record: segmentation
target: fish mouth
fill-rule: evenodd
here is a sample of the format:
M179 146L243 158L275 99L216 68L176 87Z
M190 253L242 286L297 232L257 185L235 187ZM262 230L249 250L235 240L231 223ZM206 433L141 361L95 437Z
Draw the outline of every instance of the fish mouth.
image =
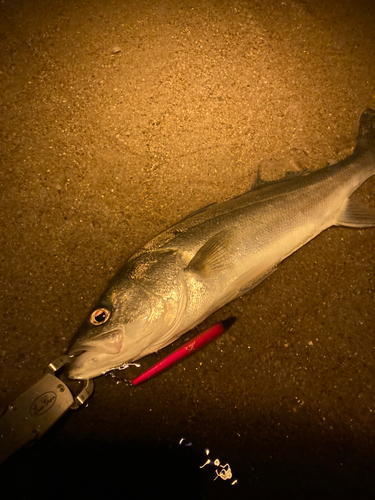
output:
M121 364L117 361L121 352L123 345L123 328L117 328L103 333L99 335L94 339L82 341L78 341L73 345L68 354L72 358L68 372L68 377L72 379L87 379L99 376Z

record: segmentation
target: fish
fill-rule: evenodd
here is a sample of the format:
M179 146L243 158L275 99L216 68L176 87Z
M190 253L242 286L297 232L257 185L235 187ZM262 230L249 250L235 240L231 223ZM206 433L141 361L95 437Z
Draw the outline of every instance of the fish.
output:
M375 111L367 108L361 116L356 144L352 154L337 163L312 172L285 178L269 183L261 183L243 194L226 201L211 204L193 213L152 239L127 260L87 317L75 336L68 352L71 359L68 376L73 379L90 379L139 359L163 348L199 324L219 308L252 289L276 270L278 264L330 226L365 228L375 226L375 214L350 196L369 178L375 174Z

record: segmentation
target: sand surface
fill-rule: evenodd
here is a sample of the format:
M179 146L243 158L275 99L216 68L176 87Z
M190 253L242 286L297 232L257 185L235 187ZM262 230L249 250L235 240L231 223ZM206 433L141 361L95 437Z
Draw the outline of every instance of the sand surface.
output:
M42 375L43 368L54 358L65 352L71 338L117 269L140 246L185 215L209 203L237 195L250 187L260 166L263 179L278 179L287 171L317 169L346 157L354 146L360 115L366 107L375 108L375 9L366 1L156 1L4 1L0 5L0 125L1 141L0 228L1 258L0 409L4 407ZM86 408L68 414L37 445L13 457L0 468L2 491L8 491L6 498L94 498L98 490L105 491L105 498L189 498L193 499L246 498L372 498L375 494L375 284L375 230L329 229L280 265L278 271L251 292L221 309L201 326L201 330L228 316L237 316L237 322L221 339L154 380L134 389L107 376L95 380L96 389ZM375 208L375 177L360 188L356 197ZM175 346L141 361L145 369ZM228 462L233 478L215 477ZM201 467L208 458L219 459L221 464ZM140 373L134 368L121 378Z

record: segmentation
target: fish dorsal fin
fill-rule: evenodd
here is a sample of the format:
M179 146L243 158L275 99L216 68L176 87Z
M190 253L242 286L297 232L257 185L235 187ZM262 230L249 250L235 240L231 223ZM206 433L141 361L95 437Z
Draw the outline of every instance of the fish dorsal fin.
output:
M258 167L257 174L255 179L249 191L246 192L254 191L267 186L280 185L281 182L288 181L293 178L307 175L311 173L311 170L307 168L302 169L298 171L286 171L283 177L275 180L264 180L261 176L260 167ZM238 195L241 196L243 195Z
M262 179L261 174L261 168L259 165L255 179L250 189L250 191L257 189L261 187L266 184L266 181Z
M375 149L375 111L371 109L366 109L362 114L360 120L359 131L357 137L356 143L356 147L361 147L366 149L370 148Z
M336 225L346 226L351 227L360 228L371 227L375 226L375 213L370 211L368 207L362 203L356 200L349 198L337 218Z
M233 252L231 252L231 248L233 240L232 231L230 230L223 230L211 237L197 252L187 267L187 271L195 272L205 277L208 277L216 275L224 269L228 267L228 262L232 257Z
M179 221L180 222L186 221L187 220L193 217L206 211L206 210L214 205L218 205L217 204L216 202L213 202L192 212L193 213L190 213Z

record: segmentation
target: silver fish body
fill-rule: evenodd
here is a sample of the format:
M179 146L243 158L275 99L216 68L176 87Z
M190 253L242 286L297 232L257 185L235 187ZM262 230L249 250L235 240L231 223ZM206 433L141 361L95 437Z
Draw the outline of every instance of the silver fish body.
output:
M375 215L351 200L350 196L366 179L375 174L375 111L367 110L362 114L356 148L351 156L335 164L309 174L281 180L250 191L230 200L208 206L192 214L150 241L127 261L80 329L70 350L70 355L77 355L71 364L69 376L78 379L95 377L124 364L161 349L201 322L220 307L254 287L276 269L277 264L330 226L370 227L375 225Z

